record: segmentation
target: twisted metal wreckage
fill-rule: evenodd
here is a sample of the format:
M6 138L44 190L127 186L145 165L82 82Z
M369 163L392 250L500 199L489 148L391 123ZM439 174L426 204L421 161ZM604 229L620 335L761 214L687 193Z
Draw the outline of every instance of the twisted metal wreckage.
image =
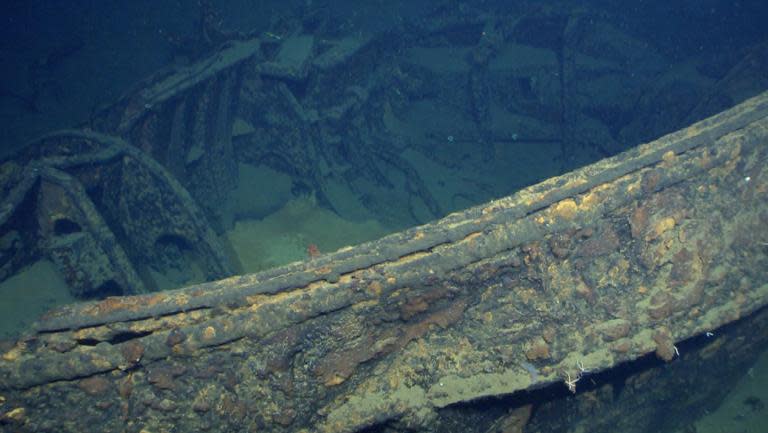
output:
M35 246L64 269L69 283L84 294L96 287L128 295L61 307L43 317L32 332L4 348L0 368L0 428L6 431L319 431L455 431L498 432L579 430L610 431L685 422L687 415L657 420L658 399L668 399L670 408L706 409L723 396L723 382L737 378L734 366L747 365L766 342L768 215L768 93L648 144L525 189L514 194L378 240L256 274L235 276L172 291L151 293L141 263L168 261L174 247L191 251L196 264L210 280L235 272L209 224L225 224L224 195L235 181L232 96L249 94L243 73L294 79L311 67L327 75L369 41L349 39L331 45L312 58L313 38L301 35L283 43L294 45L268 62L259 58L262 40L233 41L214 56L132 93L92 121L91 130L61 132L44 137L3 174L15 180L0 216L0 227L24 223L13 216L32 207L46 239ZM306 111L296 102L286 80L273 87L301 122L318 123L328 137L373 89L353 88L338 106L323 113ZM315 156L292 146L274 146L271 155L254 155L253 159L285 162L322 193L320 169L310 163ZM408 165L393 152L376 154L400 170L427 211L437 214L441 211ZM678 386L707 393L698 400L673 394ZM259 133L246 128L242 136L271 141ZM731 367L701 380L714 365ZM356 163L372 159L345 155ZM308 128L291 131L305 138Z

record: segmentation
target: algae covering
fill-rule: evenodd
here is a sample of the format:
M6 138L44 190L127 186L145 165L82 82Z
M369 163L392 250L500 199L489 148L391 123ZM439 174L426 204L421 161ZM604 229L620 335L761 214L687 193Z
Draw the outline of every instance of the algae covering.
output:
M163 293L114 298L60 308L46 315L27 336L4 348L0 369L0 427L7 431L103 431L128 432L201 431L338 432L373 431L555 431L562 419L533 415L529 399L538 401L536 414L556 413L565 407L575 427L591 404L598 408L617 394L600 381L629 361L670 362L683 355L702 365L708 359L722 359L765 343L765 315L760 309L768 303L768 199L768 94L764 93L734 108L651 143L480 206L368 243L280 268ZM652 380L665 371L650 370L625 380L624 407L643 407L644 398L682 379ZM699 345L683 341L694 337L713 342ZM479 410L479 403L492 398L491 410ZM591 431L611 431L609 420ZM602 420L619 419L617 413L607 410Z

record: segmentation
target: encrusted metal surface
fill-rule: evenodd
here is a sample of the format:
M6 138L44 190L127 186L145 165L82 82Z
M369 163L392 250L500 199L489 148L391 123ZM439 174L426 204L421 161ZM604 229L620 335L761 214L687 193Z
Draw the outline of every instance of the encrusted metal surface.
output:
M385 424L397 430L437 431L443 408L484 397L499 396L556 383L577 392L584 370L597 372L652 353L666 361L675 358L677 342L742 318L768 303L768 205L768 94L762 94L728 111L636 149L542 183L505 198L379 240L260 274L243 276L174 291L67 306L49 314L33 332L4 353L0 366L3 426L23 431L295 431L350 432Z

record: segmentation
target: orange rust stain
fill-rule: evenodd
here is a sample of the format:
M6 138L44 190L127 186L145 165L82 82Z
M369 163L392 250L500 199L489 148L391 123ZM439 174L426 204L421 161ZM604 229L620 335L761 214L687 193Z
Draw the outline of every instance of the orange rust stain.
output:
M574 219L578 211L578 206L574 200L569 198L561 201L554 205L552 209L553 215L566 220L570 220Z
M360 274L358 273L351 273L347 274L344 274L340 275L337 284L341 285L345 285L349 284L354 280L352 279L356 277Z
M204 329L203 334L203 339L207 341L209 341L215 338L216 336L216 330L213 326L209 326Z
M459 300L446 309L434 313L422 321L406 328L405 337L405 343L409 342L424 335L428 332L432 325L436 325L442 328L446 328L453 323L457 322L462 317L467 305L466 300Z
M595 191L589 191L583 198L579 207L583 209L589 208L593 208L595 206L600 203L599 194Z
M125 297L109 297L97 303L93 306L88 307L84 309L84 314L99 315L109 314L118 311L137 311L148 306L153 306L166 301L168 296L161 294L152 295Z
M280 296L286 295L287 296L296 296L296 293L301 292L311 292L329 286L329 282L322 280L318 280L320 281L315 281L308 284L302 288L299 288L294 290L279 292L270 296L273 299L280 299Z
M165 301L168 297L164 295L160 294L156 294L158 295L152 295L142 300L145 305L148 306L153 306L161 303Z
M247 296L246 298L246 302L251 305L256 306L264 302L271 297L268 295L261 294L257 294L255 295Z
M183 293L179 294L178 294L174 300L176 304L176 305L183 306L188 304L190 300L189 296Z
M397 259L394 264L402 264L417 260L429 255L430 253L422 251L418 251L408 254L407 254Z
M471 233L464 238L465 241L469 242L473 242L483 234L479 232L474 232L472 233Z
M670 230L675 227L676 223L675 219L671 217L665 217L654 224L650 233L646 235L646 241L648 241L656 239L666 232Z
M95 305L95 308L89 310L90 314L95 315L109 314L116 311L125 310L138 310L138 305L129 298L115 297L109 297Z
M25 350L26 350L27 346L25 342L18 342L15 346L8 351L3 354L2 357L3 360L10 362L16 361Z
M419 338L429 332L433 325L445 328L461 319L468 303L464 300L459 300L443 310L435 312L420 322L403 328L392 328L379 333L372 333L363 337L357 344L337 352L330 353L321 361L314 372L323 382L328 387L339 385L352 376L359 364L370 360L400 350L410 342Z
M332 374L331 376L324 381L325 386L330 387L338 385L342 383L346 380L346 378L338 374Z
M382 286L380 282L378 281L372 281L368 286L368 292L373 295L377 297L381 296L382 290Z
M441 287L418 296L410 299L402 305L400 307L401 318L408 320L420 313L428 310L430 306L433 302L446 296L448 292L446 289Z
M401 310L400 315L404 320L408 320L414 316L422 312L427 310L429 306L428 300L422 297L418 297L410 300L400 307Z
M496 204L492 204L492 205L485 207L481 210L481 214L484 215L492 214L492 213L496 212L499 208Z
M710 156L709 152L705 152L698 158L697 162L700 168L709 168L712 164L712 160Z
M649 220L649 216L647 210L644 206L640 206L634 210L630 218L630 224L631 234L634 239L638 239L646 231L648 224Z
M688 138L692 137L701 133L701 128L697 125L695 124L685 129L686 138Z
M588 182L588 179L582 176L576 177L569 177L566 182L566 183L559 187L565 189L576 188L585 184ZM553 187L556 186L556 182L560 179L551 178L541 183L547 183ZM540 200L550 193L551 189L547 192L542 194L535 195L536 201Z

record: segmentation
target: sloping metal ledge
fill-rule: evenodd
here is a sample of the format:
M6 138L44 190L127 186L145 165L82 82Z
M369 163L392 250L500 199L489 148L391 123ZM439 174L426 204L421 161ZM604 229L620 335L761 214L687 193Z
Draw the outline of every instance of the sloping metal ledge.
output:
M195 430L205 421L216 430L353 432L388 421L427 431L444 407L484 397L501 396L558 382L575 391L584 371L600 371L653 352L668 362L676 357L676 342L716 329L768 305L768 92L720 114L635 149L525 189L513 195L374 241L258 274L245 275L173 291L72 305L50 312L0 360L0 392L4 422L40 432L48 423L82 431L118 429L129 419L135 428ZM68 418L67 406L78 402L77 419Z

